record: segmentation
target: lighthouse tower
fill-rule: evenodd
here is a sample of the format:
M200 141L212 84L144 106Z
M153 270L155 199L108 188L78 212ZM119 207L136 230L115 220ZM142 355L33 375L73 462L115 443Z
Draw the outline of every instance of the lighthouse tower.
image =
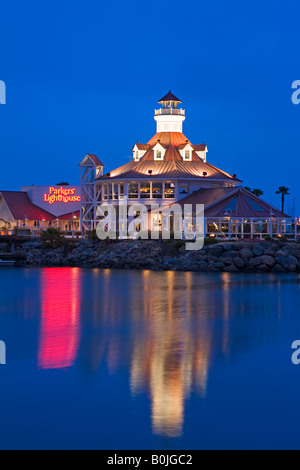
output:
M170 89L170 92L157 102L162 105L162 108L155 110L155 114L154 118L157 123L157 133L164 132L178 132L182 133L182 124L185 119L185 110L177 107L181 102L177 97L172 94Z

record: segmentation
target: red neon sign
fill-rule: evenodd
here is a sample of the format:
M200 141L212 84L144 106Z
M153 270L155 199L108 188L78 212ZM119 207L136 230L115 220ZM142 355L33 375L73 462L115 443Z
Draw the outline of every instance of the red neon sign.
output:
M49 192L48 194L44 194L44 201L50 203L48 204L53 204L57 202L67 203L74 202L80 202L81 198L81 197L75 194L76 192L76 188L63 188L65 187L57 188L51 187L49 188Z

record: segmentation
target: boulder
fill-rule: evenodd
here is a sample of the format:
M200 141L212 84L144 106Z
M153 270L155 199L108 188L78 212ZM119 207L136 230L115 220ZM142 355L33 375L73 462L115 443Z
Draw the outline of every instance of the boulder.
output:
M240 249L239 256L245 259L249 259L249 258L253 257L252 251L248 248L243 248L241 251Z
M238 268L234 265L233 264L229 266L227 266L224 268L224 272L228 272L235 273L240 272Z
M259 256L263 255L264 251L264 246L263 248L262 244L254 244L252 248L252 252L254 256Z
M245 260L241 258L238 256L233 259L234 264L237 268L242 269L244 268L246 264Z
M225 266L222 262L218 262L214 264L214 268L222 270Z
M258 272L268 272L269 270L269 268L264 264L262 264L257 267Z
M273 256L275 255L275 250L270 249L266 248L268 249L264 249L264 255Z
M216 244L218 245L214 245L205 247L205 251L213 256L219 257L220 256L221 256L224 250L222 245Z
M209 266L207 262L203 261L198 261L197 264L197 269L198 271L202 271L205 272L209 270Z
M259 258L261 259L261 264L263 264L269 267L273 267L275 264L276 263L274 258L271 256L267 255L263 255Z
M255 268L261 264L261 258L259 257L255 258L253 258L249 260L249 265L254 268Z
M277 251L276 256L281 256L286 257L288 255L286 251L282 249L281 249Z
M276 259L276 263L280 265L286 270L290 272L295 272L297 268L298 262L297 258L294 258L296 257L289 255L291 256L276 256L275 261Z
M228 266L232 265L233 261L233 260L231 256L229 257L222 256L219 260L219 262L223 263L224 265Z
M282 273L286 272L284 268L279 264L275 264L271 270L274 273Z

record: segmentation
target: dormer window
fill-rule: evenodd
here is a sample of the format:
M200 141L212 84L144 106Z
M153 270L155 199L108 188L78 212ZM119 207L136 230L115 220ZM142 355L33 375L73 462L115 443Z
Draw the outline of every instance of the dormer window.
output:
M133 157L135 162L139 162L146 153L148 150L150 146L147 144L143 144L137 143L133 148Z
M195 145L194 148L195 152L202 161L206 162L206 155L208 151L206 144L202 143L204 144L199 145Z
M179 146L179 152L184 162L185 161L192 161L192 159L193 147L187 142L186 144Z
M164 160L165 152L166 154L166 149L158 142L154 148L153 147L154 153L154 160L158 161L162 161Z

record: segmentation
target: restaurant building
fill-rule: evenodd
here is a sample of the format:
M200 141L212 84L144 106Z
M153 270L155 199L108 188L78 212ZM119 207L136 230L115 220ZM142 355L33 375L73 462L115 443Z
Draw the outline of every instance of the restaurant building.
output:
M179 107L182 102L170 92L157 102L162 106L155 110L156 134L146 143L136 142L133 147L131 161L107 173L103 171L104 165L95 155L87 154L80 164L82 197L81 206L81 228L88 231L95 229L101 217L97 216L97 207L104 203L109 203L117 206L126 199L128 205L135 204L143 204L150 208L154 204L171 206L176 203L181 205L188 204L205 204L205 235L228 238L261 238L265 236L295 236L295 223L288 216L242 187L242 182L236 175L220 169L207 161L208 146L204 143L194 145L183 133L183 123L185 119L185 110ZM153 230L156 225L161 226L160 214L151 214L148 223L149 228Z
M20 191L0 191L0 235L11 234L33 236L39 236L40 232L50 227L58 228L67 235L80 230L80 207L81 201L80 186L56 186L31 186L22 187Z

